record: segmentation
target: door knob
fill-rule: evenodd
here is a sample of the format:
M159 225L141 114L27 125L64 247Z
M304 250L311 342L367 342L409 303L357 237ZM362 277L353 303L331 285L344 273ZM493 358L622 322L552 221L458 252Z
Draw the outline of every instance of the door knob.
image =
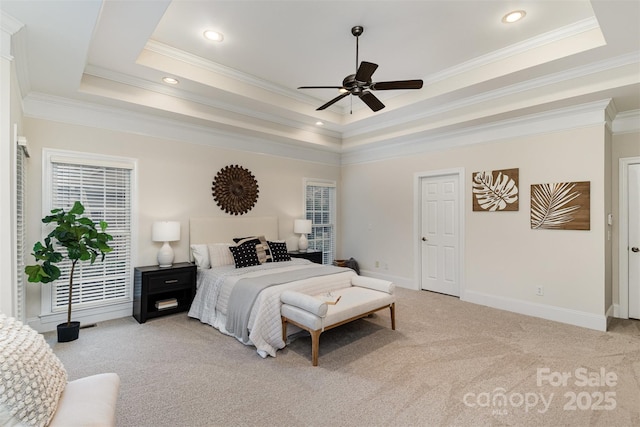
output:
M426 241L425 242L429 240L425 237L422 237L422 241Z
M631 248L632 252L636 253L639 252L640 252L640 249L637 247L633 247Z

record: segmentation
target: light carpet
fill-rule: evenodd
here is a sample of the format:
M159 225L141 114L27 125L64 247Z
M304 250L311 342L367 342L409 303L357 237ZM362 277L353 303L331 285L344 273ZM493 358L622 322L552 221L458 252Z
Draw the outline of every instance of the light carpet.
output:
M95 327L81 330L79 341L57 344L54 332L45 335L73 379L101 372L117 372L122 379L116 418L119 426L473 426L493 425L550 426L640 426L640 322L614 319L608 332L600 332L471 304L449 296L399 288L397 292L397 331L391 331L388 310L321 334L319 367L311 367L311 348L309 335L301 336L272 358L261 359L253 349L182 313L151 320L141 326L132 317L100 323Z

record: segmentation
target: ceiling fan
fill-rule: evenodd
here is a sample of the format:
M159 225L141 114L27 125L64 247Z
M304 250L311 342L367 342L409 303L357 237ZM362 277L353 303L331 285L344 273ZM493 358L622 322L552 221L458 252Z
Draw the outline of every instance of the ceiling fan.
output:
M317 108L317 110L323 110L340 100L349 95L358 96L372 111L377 112L386 106L370 91L383 90L412 89L421 89L423 85L423 80L409 80L377 82L372 82L371 78L378 66L377 64L364 61L358 65L359 61L358 56L358 43L359 37L365 29L361 26L355 26L351 29L351 33L356 37L356 73L345 77L341 86L302 86L297 89L339 89L341 94L323 105Z

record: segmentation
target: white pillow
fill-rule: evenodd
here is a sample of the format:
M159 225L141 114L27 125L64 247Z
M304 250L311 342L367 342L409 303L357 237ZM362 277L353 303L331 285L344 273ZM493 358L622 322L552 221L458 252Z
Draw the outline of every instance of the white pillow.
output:
M62 363L53 352L42 336L34 330L13 318L0 314L0 377L2 381L0 388L0 425L23 425L44 426L48 424L55 412L61 395L67 383L67 374Z
M215 243L213 244L208 244L209 259L211 267L218 267L228 265L234 265L235 263L233 255L229 249L230 246L236 246L230 243Z
M189 247L191 247L192 255L194 259L196 266L201 269L207 269L211 268L209 256L209 252L208 248L206 244L193 244Z

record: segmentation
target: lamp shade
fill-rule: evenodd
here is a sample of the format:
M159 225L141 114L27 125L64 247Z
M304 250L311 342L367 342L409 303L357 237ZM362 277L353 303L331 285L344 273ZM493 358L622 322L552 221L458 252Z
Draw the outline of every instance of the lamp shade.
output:
M161 221L157 222L154 222L152 228L152 240L158 242L165 242L176 241L180 240L180 222L176 221Z
M311 233L312 227L312 220L296 219L294 222L294 233L299 234L307 234Z

